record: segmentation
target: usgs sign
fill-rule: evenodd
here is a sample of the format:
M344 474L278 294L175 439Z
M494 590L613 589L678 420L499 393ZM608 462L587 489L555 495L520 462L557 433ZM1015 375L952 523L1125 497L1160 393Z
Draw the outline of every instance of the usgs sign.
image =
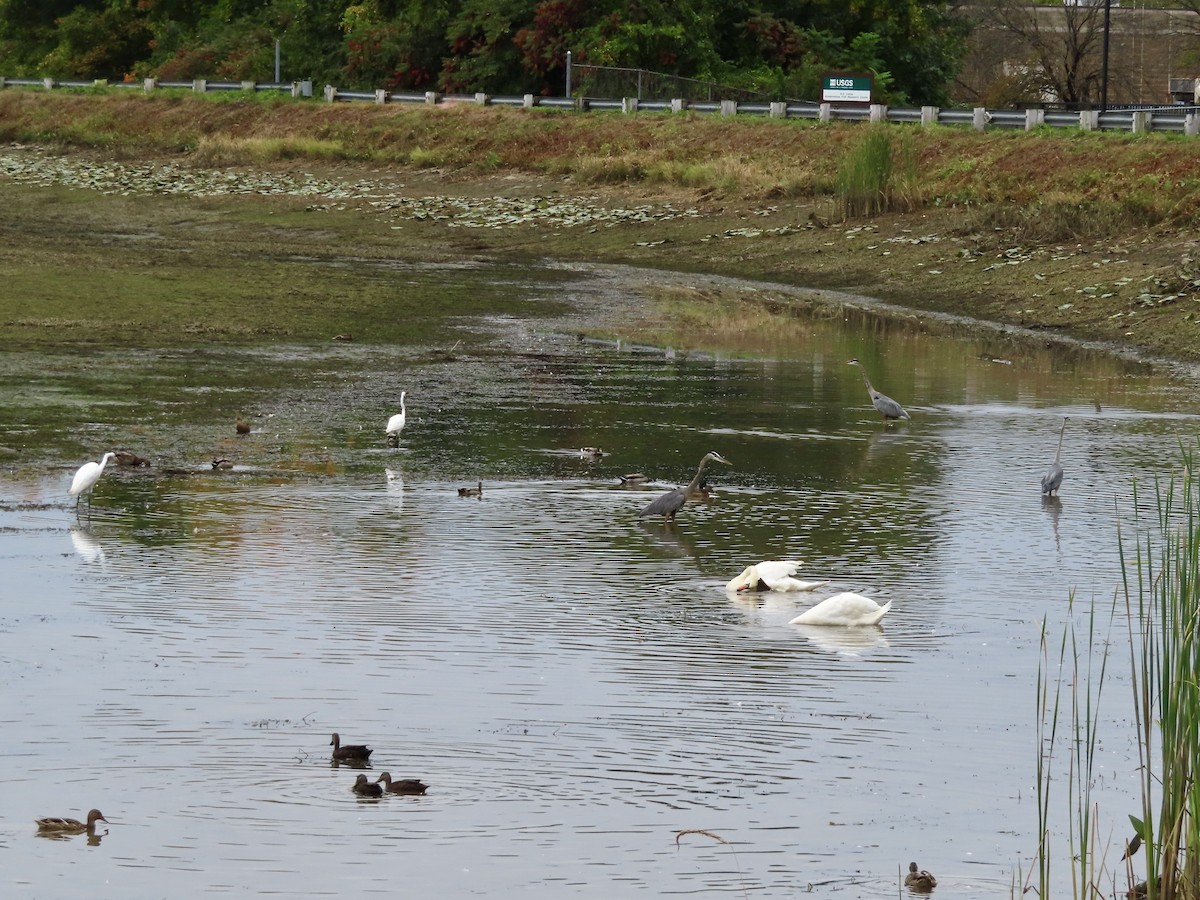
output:
M828 73L823 75L821 101L829 103L871 103L873 82L872 76L864 74Z

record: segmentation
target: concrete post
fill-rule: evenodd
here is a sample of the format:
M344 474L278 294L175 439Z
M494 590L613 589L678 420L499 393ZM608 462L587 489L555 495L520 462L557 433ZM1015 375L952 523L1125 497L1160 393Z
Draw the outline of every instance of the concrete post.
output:
M102 78L100 79L95 79L93 82L93 87L99 88L103 87L107 87L109 83L108 79Z
M481 106L487 106L490 102L490 95L478 91L474 96L475 103Z
M622 111L627 114L637 112L639 104L637 97L627 97L622 99Z
M939 108L934 106L922 106L921 111L921 126L928 127L937 124L938 118Z
M580 96L574 99L575 109L581 112L587 112L590 108L590 102L588 98Z
M338 91L337 88L331 85L326 85L324 88L324 98L326 101L331 103L336 101Z
M299 84L300 92L300 96L310 98L313 96L313 88L311 80L302 80Z
M4 76L0 76L0 90L4 89L6 85L5 77Z
M443 95L441 93L433 91L425 92L425 99L424 101L426 105L437 105L441 103Z
M819 114L819 121L823 123L829 123L832 118L832 104L826 102L820 103Z
M202 94L206 92L206 79L197 79L193 81L193 92Z
M869 121L872 123L882 123L887 121L887 114L888 106L880 104L871 104L869 110Z
M53 78L47 77L43 79L43 85L46 90L52 90L54 87L54 82Z
M1195 113L1185 115L1184 126L1184 135L1194 137L1200 134L1200 116Z
M681 98L671 99L671 111L674 113L679 113L684 111L687 107L687 101Z
M145 78L143 81L143 88L144 92L149 93L153 92L155 90L157 81L155 78Z
M1095 110L1084 110L1079 113L1080 121L1079 126L1081 130L1088 131L1097 130L1099 125L1099 111Z
M241 81L241 90L251 92L256 92L256 81Z
M1025 110L1025 131L1031 131L1038 127L1043 125L1045 120L1045 110L1036 108L1030 108Z
M384 89L376 89L374 93L374 102L378 105L383 105L387 103L389 98L389 92Z
M720 116L737 116L737 102L733 100L720 100Z
M1131 129L1133 133L1144 133L1149 131L1151 123L1151 112L1144 110L1133 111L1131 123Z
M987 123L989 117L985 108L974 108L972 124L974 130L981 131L985 130Z

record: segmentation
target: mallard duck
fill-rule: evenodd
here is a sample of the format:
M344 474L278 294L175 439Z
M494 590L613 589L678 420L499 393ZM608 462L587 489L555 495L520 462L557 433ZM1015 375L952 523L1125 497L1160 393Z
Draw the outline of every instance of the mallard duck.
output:
M146 458L126 449L118 449L113 451L114 455L114 460L117 465L127 467L150 467L150 461Z
M905 885L911 890L919 892L930 892L937 884L937 880L931 873L925 870L918 871L917 863L911 861L909 867L909 872L905 879Z
M339 734L333 732L330 744L334 748L332 752L332 760L340 762L368 762L373 749L363 745L351 745L341 746Z
M865 626L878 624L891 607L891 600L881 606L871 599L855 593L846 592L833 595L790 621L788 624L844 626Z
M602 458L605 454L599 447L584 447L579 450L581 458L596 460Z
M365 797L381 797L383 793L382 787L376 783L368 782L366 774L359 774L351 790L356 794Z
M636 472L618 476L621 483L626 485L647 483L650 479L646 474L640 472Z
M391 793L411 795L424 794L429 786L417 779L401 779L393 781L389 773L385 771L379 775L377 782L382 783L386 791Z
M94 833L97 821L109 822L98 809L91 809L88 814L86 823L71 818L49 817L36 819L36 822L39 832L49 834L80 834L85 832Z
M251 430L251 424L246 420L238 417L235 422L235 429L237 434L242 435L249 434Z
M463 497L482 497L483 490L481 480L475 488L458 488L458 496Z
M793 577L801 565L799 561L786 560L762 561L747 567L742 573L727 583L726 590L732 593L767 591L787 592L792 591L811 591L828 583L827 581L811 582L799 580Z
M234 468L234 463L228 458L220 457L222 458L217 458L212 461L212 470L226 470Z
M699 489L703 479L704 470L710 462L718 462L728 465L732 464L716 452L710 452L703 457L693 479L687 486L670 491L660 496L649 504L639 513L639 518L651 515L661 515L667 520L673 521L678 511L690 499L699 495Z

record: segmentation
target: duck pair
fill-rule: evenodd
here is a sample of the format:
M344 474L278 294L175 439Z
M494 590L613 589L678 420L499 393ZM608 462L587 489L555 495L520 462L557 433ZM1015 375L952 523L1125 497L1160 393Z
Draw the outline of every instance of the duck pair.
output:
M367 776L363 774L358 775L352 789L356 795L369 798L380 798L386 793L402 795L423 795L429 786L417 779L405 779L393 780L389 772L382 772L374 783L367 780Z

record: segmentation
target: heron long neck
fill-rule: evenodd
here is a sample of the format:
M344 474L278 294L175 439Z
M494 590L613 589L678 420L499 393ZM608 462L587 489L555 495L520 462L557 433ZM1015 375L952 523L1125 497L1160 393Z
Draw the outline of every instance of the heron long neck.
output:
M864 380L864 382L869 394L875 394L873 387L865 370L861 365L857 365Z
M694 477L688 486L688 494L696 493L699 488L703 473L710 460L706 455L701 461Z
M1066 424L1065 420L1060 431L1060 437L1056 453L1055 462L1056 463L1060 462L1061 450L1065 433L1065 428Z

